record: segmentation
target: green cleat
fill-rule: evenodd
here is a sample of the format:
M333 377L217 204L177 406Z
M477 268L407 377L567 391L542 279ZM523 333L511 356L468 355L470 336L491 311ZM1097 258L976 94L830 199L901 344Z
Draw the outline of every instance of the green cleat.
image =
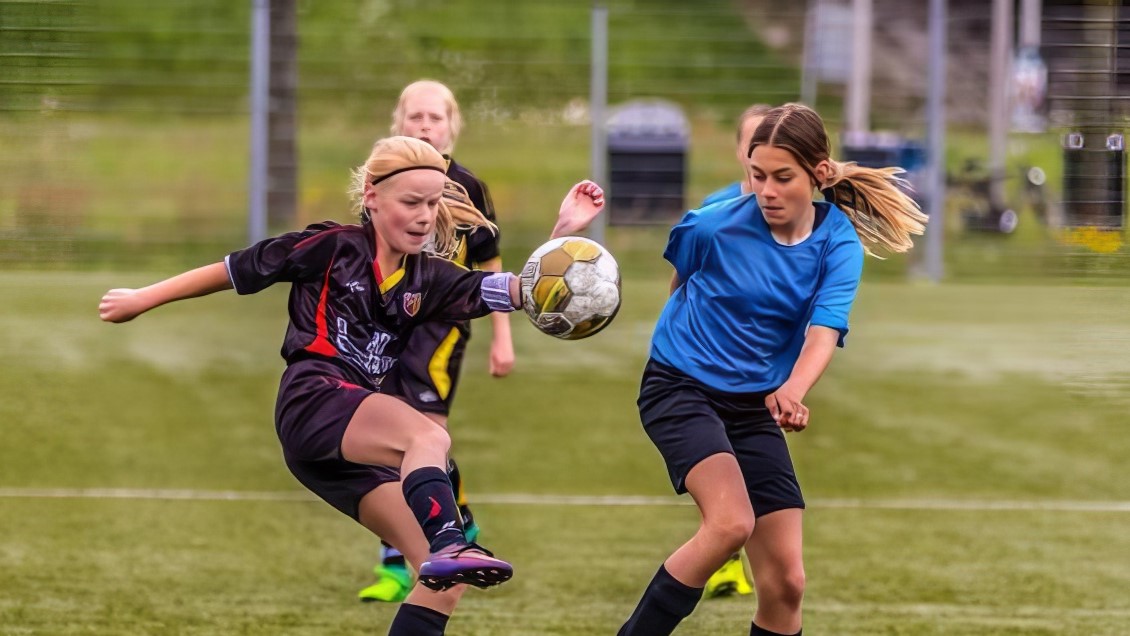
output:
M464 534L465 538L468 543L474 543L480 534L480 528L473 520L464 526Z
M377 582L359 591L358 596L362 602L390 602L394 603L403 601L408 595L412 588L412 577L404 566L386 566L382 564L375 567L374 571L378 577Z
M393 603L402 602L409 594L413 586L412 576L403 564L403 560L398 560L394 564L378 563L373 569L378 581L358 591L358 598L363 602L388 602ZM480 529L473 519L465 526L464 534L468 543L473 543L480 533ZM470 517L469 510L466 517Z
M716 598L733 594L747 595L752 593L752 587L747 577L740 554L735 554L716 572L709 578L704 590L704 598Z

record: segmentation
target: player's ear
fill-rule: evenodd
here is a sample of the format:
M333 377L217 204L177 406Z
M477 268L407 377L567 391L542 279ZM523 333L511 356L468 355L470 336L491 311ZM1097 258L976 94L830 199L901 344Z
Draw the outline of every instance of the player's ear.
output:
M366 181L364 187L362 201L362 206L372 211L376 211L377 203L376 186Z
M824 160L818 163L813 171L813 175L817 181L816 186L817 188L821 189L825 188L828 182L834 173L833 169L828 160Z

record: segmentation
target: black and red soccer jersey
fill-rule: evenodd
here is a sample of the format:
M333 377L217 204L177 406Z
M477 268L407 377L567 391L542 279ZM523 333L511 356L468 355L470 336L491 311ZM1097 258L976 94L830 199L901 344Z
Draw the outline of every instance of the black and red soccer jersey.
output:
M498 257L500 253L498 233L487 227L480 226L469 230L458 230L456 238L456 246L452 260L466 267L470 268ZM467 169L450 158L446 177L459 184L466 190L472 204L492 223L497 223L492 199L486 185Z
M375 239L371 225L342 225L325 221L300 231L284 234L230 254L225 260L235 291L241 294L255 293L277 282L292 282L289 304L290 320L281 353L288 363L313 356L344 362L372 390L379 390L383 377L394 368L414 327L428 321L468 320L496 311L510 311L509 274L493 274L468 270L450 261L428 254L408 255L399 270L384 275L377 265Z

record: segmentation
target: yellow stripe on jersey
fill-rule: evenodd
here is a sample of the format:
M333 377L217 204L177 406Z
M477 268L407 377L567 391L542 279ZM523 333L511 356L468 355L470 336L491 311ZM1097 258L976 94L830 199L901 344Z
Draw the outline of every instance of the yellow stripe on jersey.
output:
M394 287L405 276L405 270L402 266L390 275L384 278L384 279L379 285L379 290L382 294L386 293Z
M460 337L458 328L452 328L448 334L437 348L430 361L428 367L429 375L440 398L445 400L450 393L452 381L448 371L448 367L451 355Z
M469 265L468 260L468 248L466 236L460 234L453 255L451 259L458 264L466 266Z

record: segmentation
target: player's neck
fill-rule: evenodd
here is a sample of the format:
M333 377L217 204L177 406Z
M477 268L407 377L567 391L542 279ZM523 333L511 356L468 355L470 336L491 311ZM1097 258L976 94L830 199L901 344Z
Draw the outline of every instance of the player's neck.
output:
M796 219L789 223L770 227L770 232L776 242L788 246L796 245L802 242L812 234L815 222L815 206L810 204L808 208Z
M376 261L382 278L387 277L398 269L403 261L405 254L392 248L384 238L378 233L376 233Z

